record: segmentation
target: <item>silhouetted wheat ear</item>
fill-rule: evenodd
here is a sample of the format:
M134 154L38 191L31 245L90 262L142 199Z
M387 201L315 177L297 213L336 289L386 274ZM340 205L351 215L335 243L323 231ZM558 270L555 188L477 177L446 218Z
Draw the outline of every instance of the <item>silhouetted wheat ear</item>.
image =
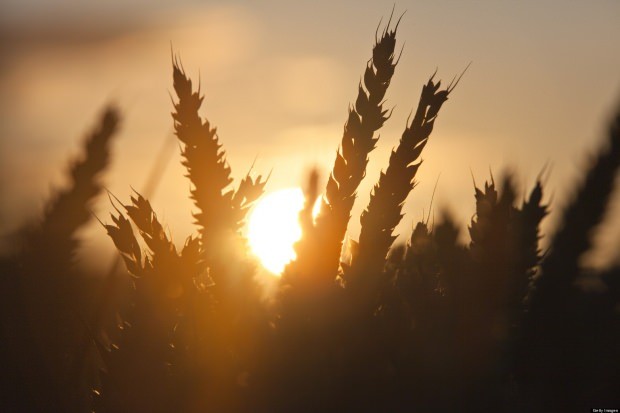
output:
M102 187L98 179L99 175L108 165L110 161L110 143L118 128L119 120L118 112L114 107L110 107L105 110L97 127L84 142L84 152L82 157L73 161L69 169L70 185L67 189L60 190L47 204L43 220L38 228L29 236L27 249L38 249L40 253L47 255L56 262L67 261L71 259L77 245L75 234L80 227L87 223L91 216L89 207L94 198L101 192Z
M517 271L523 272L527 278L523 284L518 287L519 293L522 297L526 297L542 257L539 242L541 238L540 231L540 225L542 221L548 213L548 206L543 204L542 205L543 189L541 182L537 181L528 198L517 213L517 220L516 220L518 239L519 244L517 248L520 254Z
M320 272L335 278L338 271L342 244L355 198L357 188L364 177L369 154L375 147L378 138L373 136L389 117L388 110L383 109L383 100L397 64L394 60L395 38L398 22L394 29L390 31L389 22L374 46L371 60L368 63L363 78L359 85L357 98L354 106L349 108L349 114L345 125L340 149L336 154L336 158L332 172L327 182L326 191L316 223L316 228L313 234L308 234L309 242L320 246L322 253ZM306 254L301 248L300 255Z
M110 214L114 225L104 224L105 229L112 240L115 246L121 255L128 271L135 276L140 276L142 273L142 256L141 249L129 221L124 215L119 212L117 216Z
M15 258L16 270L6 280L15 282L16 288L10 293L15 295L17 303L10 313L22 311L23 317L18 319L23 332L15 338L23 340L16 362L20 365L20 380L31 381L26 386L38 389L35 397L27 402L39 407L23 408L34 411L48 410L73 411L82 400L77 392L83 385L78 367L82 361L78 354L79 337L84 327L77 312L81 282L73 265L73 258L78 245L77 231L87 223L91 217L90 205L102 188L99 177L110 161L110 146L118 128L119 116L115 108L107 107L93 131L84 139L82 155L70 164L68 173L70 181L67 188L57 191L47 203L42 220L31 227L23 230L23 247ZM48 404L44 409L41 404Z
M192 184L191 197L199 211L193 215L200 230L201 266L205 265L205 271L189 271L195 275L193 282L201 290L209 286L208 299L201 297L193 302L214 307L195 316L199 323L205 323L210 327L195 337L210 336L219 343L218 350L212 350L215 357L227 364L234 357L241 357L250 341L242 338L254 334L261 324L255 321L260 319L263 310L260 293L255 278L255 266L247 257L248 249L239 231L253 202L263 193L266 181L260 175L255 179L248 174L240 182L236 190L231 188L231 171L225 159L225 153L214 129L206 119L202 120L198 113L203 100L199 91L192 91L192 83L176 59L173 63L173 74L174 88L178 97L173 115L175 132L182 145L183 164L187 169L189 178ZM184 283L190 288L188 277L183 277Z
M541 276L534 281L534 294L543 296L554 288L557 292L567 289L575 280L579 266L579 258L592 247L591 235L594 230L602 221L612 193L617 172L620 167L620 114L617 114L611 123L607 142L605 147L595 156L582 184L577 190L573 200L563 212L563 223L552 239L550 246L550 252L542 264Z
M438 281L438 271L437 250L433 234L425 222L418 222L415 227L407 243L403 263L403 271L399 273L400 278L407 276L411 277L414 273L419 282L423 282L432 290L436 289Z
M523 303L528 293L530 284L540 260L538 244L539 240L539 226L546 213L546 206L541 204L542 196L542 186L539 181L531 192L528 200L523 202L521 207L514 207L516 193L512 176L508 173L504 179L500 193L496 190L494 182L485 183L484 192L476 187L476 216L472 218L469 230L471 239L469 253L477 278L478 287L487 291L485 300L497 308L501 308L507 318L512 320L509 324L514 326L520 322L524 308Z
M508 252L509 232L514 209L515 191L511 176L507 175L501 186L501 194L497 189L492 175L491 182L485 182L484 190L475 187L476 213L472 219L469 227L470 239L470 250L473 261L485 265L493 262L505 260Z
M172 388L171 373L176 367L174 360L181 360L188 347L195 347L196 343L188 340L173 345L181 335L186 338L187 321L193 296L205 288L204 281L200 277L204 269L198 239L188 238L180 253L167 235L151 206L149 201L136 192L130 203L122 206L123 212L114 205L117 215L111 214L113 224L104 226L124 260L128 270L134 277L133 305L118 328L118 340L109 347L96 342L105 367L101 376L102 388L95 403L114 410L112 406L127 405L142 406L142 409L152 410L151 397L146 394L154 390L157 394L154 400L168 400ZM143 254L129 220L132 220L147 248ZM141 349L148 343L149 349Z
M173 85L179 101L174 104L173 118L176 135L183 145L182 152L183 164L187 169L189 178L193 185L191 197L199 211L195 213L196 223L200 226L201 242L208 261L216 255L218 246L222 241L222 234L235 234L239 231L250 205L263 193L265 182L260 175L255 180L248 175L241 181L238 190L229 189L232 182L231 170L226 161L225 154L214 127L207 120L200 117L198 111L203 101L200 91L193 91L192 82L185 74L176 58L173 62Z
M320 247L313 237L315 234L315 225L312 214L315 201L319 195L319 172L317 168L313 168L308 174L307 178L307 182L303 189L304 197L304 205L298 216L302 232L302 238L294 246L297 255L296 259L287 265L281 280L283 284L297 284L301 291L306 288L298 283L310 281L304 280L303 273L307 274L311 273L314 279L314 271L309 271L316 264L316 257L321 254Z
M441 290L445 291L455 288L455 282L459 282L455 278L459 277L462 281L461 270L462 272L461 263L462 259L465 254L465 248L458 243L459 232L459 228L450 214L444 210L439 222L433 227L433 236L437 251L438 258L442 265L442 269L440 275Z
M360 215L361 231L356 253L352 257L352 273L380 274L384 266L387 254L397 236L393 234L395 228L403 217L402 210L403 205L408 195L415 185L414 178L421 164L419 160L422 151L426 145L433 128L438 112L455 85L449 85L447 89L440 90L441 82L434 83L432 76L423 88L416 113L410 125L405 128L397 148L392 151L387 170L380 174L379 182L374 186L367 209Z
M196 278L202 270L203 263L197 254L198 248L198 240L190 237L186 240L183 250L179 254L173 242L169 239L150 204L143 196L136 192L131 198L131 203L123 206L127 215L135 225L141 237L148 248L147 253L142 254L140 245L133 231L131 224L121 211L115 208L118 216L111 214L114 225L104 225L110 237L121 254L129 272L139 279L146 274L152 277L153 273L165 279L160 281L168 284L175 283L182 285L184 291L191 290L201 282L206 280L197 280Z
M319 172L318 168L313 168L309 173L307 179L307 183L303 190L305 200L303 208L299 214L300 225L302 229L302 233L308 233L313 230L314 225L312 216L314 205L319 194Z
M406 246L406 251L403 264L404 266L399 274L399 278L398 282L403 283L403 281L416 284L428 294L438 290L440 266L438 258L436 239L433 233L425 222L418 222L415 227ZM412 297L414 300L420 297Z

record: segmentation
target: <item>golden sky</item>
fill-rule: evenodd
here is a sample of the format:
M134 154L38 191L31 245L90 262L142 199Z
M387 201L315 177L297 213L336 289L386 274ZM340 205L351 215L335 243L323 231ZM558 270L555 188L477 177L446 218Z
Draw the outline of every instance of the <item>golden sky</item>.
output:
M214 1L208 2L110 1L87 5L71 1L7 0L0 7L0 137L0 233L4 234L24 219L37 213L53 185L61 185L66 161L77 152L81 140L106 102L116 102L123 111L123 129L116 143L112 168L105 178L106 187L123 200L129 199L130 185L140 190L163 142L171 137L171 45L194 80L200 79L206 97L202 113L217 127L235 177L245 174L256 158L254 170L266 174L273 170L267 191L301 185L308 167L319 165L326 177L335 156L349 104L355 99L358 82L370 54L378 21L390 15L394 1ZM423 84L438 67L438 77L447 81L473 63L441 112L424 154L417 186L409 197L398 233L405 233L428 211L434 184L440 175L434 210L448 206L465 228L475 210L471 174L482 184L493 169L496 177L508 166L528 188L547 162L553 167L547 183L547 196L554 195L553 210L558 212L579 177L588 153L596 149L606 129L606 121L620 98L620 3L616 1L404 1L395 4L396 15L406 10L397 35L397 45L405 48L386 98L394 114L382 130L378 148L372 154L366 178L362 184L349 228L351 236L358 237L359 217L381 168L386 168L390 149L397 143L409 112L415 108ZM178 146L168 146L174 156L151 202L179 244L193 231L187 181L179 164ZM86 233L85 252L97 250L100 245L112 246L95 224ZM617 230L601 240L601 251L612 251L620 240ZM105 198L93 210L104 219L111 207ZM616 229L620 227L620 214L614 214Z

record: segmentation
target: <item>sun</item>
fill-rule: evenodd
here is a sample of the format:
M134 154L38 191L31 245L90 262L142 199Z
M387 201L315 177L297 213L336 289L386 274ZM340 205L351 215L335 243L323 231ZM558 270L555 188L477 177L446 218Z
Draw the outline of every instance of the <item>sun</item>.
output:
M304 194L300 188L288 188L273 192L263 197L251 212L248 223L247 237L251 251L258 257L264 267L274 275L281 275L286 265L297 257L293 245L301 238L302 232L299 222L299 213L304 205ZM316 215L318 201L313 210L313 215Z

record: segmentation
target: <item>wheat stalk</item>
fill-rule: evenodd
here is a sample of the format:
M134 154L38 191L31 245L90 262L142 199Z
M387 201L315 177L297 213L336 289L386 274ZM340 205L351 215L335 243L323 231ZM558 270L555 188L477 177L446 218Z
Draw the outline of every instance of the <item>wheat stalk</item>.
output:
M237 191L229 188L233 181L230 168L226 161L225 153L219 140L216 128L212 127L209 121L200 117L198 112L205 97L200 96L200 90L193 91L192 82L185 74L176 58L173 62L173 85L178 98L173 115L175 132L183 147L181 154L184 159L182 163L187 169L187 175L193 185L190 195L200 212L194 214L197 223L201 228L201 241L208 258L212 258L216 253L220 235L226 232L238 233L249 207L263 192L265 182L260 175L255 180L248 175L241 181Z
M212 127L209 121L200 117L198 111L203 101L200 91L193 91L192 82L185 74L179 62L173 59L173 85L179 101L174 104L173 120L176 135L183 146L181 154L183 158L182 164L187 168L187 176L192 183L191 197L199 211L193 215L200 230L200 241L206 264L211 269L210 273L215 285L215 292L220 300L227 300L235 296L243 296L247 290L239 285L240 280L251 276L245 268L234 268L229 264L243 259L243 240L238 233L250 206L262 195L266 181L260 175L254 179L248 173L236 190L230 188L233 181L230 168L225 159L225 153L219 140L216 129ZM241 282L252 290L252 279Z
M102 186L98 179L100 174L108 165L110 161L110 144L118 128L119 116L116 108L110 107L105 110L97 127L87 138L84 142L84 153L82 157L72 161L68 174L70 178L70 186L64 190L59 190L47 204L43 219L39 226L29 234L26 244L28 249L47 256L57 264L70 262L77 245L75 234L78 229L88 222L91 217L89 206L97 195L101 192Z
M517 250L520 256L517 265L516 271L523 276L516 287L517 294L521 299L525 298L529 301L528 295L531 290L530 287L534 281L540 262L542 258L539 246L539 242L541 238L540 231L540 225L545 216L548 214L548 206L542 204L543 188L539 179L531 191L527 200L523 202L522 207L517 212L515 234L518 238Z
M357 188L364 177L369 153L374 149L379 137L373 136L389 117L387 110L383 109L383 101L395 69L395 37L398 24L391 31L389 21L380 38L376 37L371 58L366 67L363 78L358 87L358 95L354 106L349 108L348 118L345 124L340 147L336 154L336 159L327 183L326 188L314 229L307 234L298 247L298 261L289 272L306 272L333 281L338 272L342 244L355 198ZM319 263L311 257L319 253L323 256Z
M612 193L617 172L620 167L620 115L616 115L611 124L609 131L607 146L599 151L593 160L592 166L588 169L583 182L578 188L571 203L565 209L562 215L563 222L560 228L552 238L550 252L543 262L541 276L536 279L533 286L536 291L532 292L534 296L543 296L555 290L556 293L569 289L577 275L580 257L591 248L592 244L591 238L592 232L602 221Z
M617 400L616 396L606 390L597 393L598 389L611 389L617 377L619 355L616 347L607 345L618 338L617 308L618 296L617 282L609 283L609 275L618 275L618 271L599 274L595 277L607 291L603 293L584 292L577 283L589 272L580 268L580 259L592 246L591 233L603 222L604 214L609 207L620 163L620 113L616 112L611 124L606 144L592 159L581 184L577 186L573 199L562 213L562 223L551 240L549 252L543 260L540 273L534 278L528 298L527 312L524 318L517 356L515 374L521 384L525 396L542 404L564 397L566 406L577 406L583 408L600 394L611 400Z
M414 118L404 131L397 147L391 154L388 167L385 172L381 172L378 183L374 186L367 209L362 214L360 219L361 227L359 242L354 248L351 263L351 271L345 271L345 281L355 284L362 277L361 273L370 274L375 277L381 273L389 250L397 236L392 233L402 217L402 207L409 193L415 186L414 178L422 162L417 162L423 149L426 145L439 111L445 101L458 82L452 82L446 89L440 90L441 82L433 83L434 74L423 88Z
M182 373L181 365L186 368L188 351L195 351L199 346L192 329L200 319L193 311L197 303L196 296L202 289L200 285L204 264L201 257L198 239L189 237L180 253L166 234L149 201L136 192L128 205L122 205L124 213L114 206L118 215L111 215L114 224L104 225L126 264L128 270L134 277L133 305L119 327L117 342L109 346L105 346L94 339L106 367L101 376L102 388L95 403L112 410L122 406L132 406L138 410L151 410L156 406L169 406L172 400L177 400L171 372ZM143 253L131 225L131 220L147 247L147 252ZM156 396L149 395L152 391Z
M78 349L83 327L77 307L80 282L73 266L73 257L78 246L77 233L91 218L90 204L101 191L100 175L110 163L110 147L118 129L119 117L116 108L110 107L104 111L98 124L85 139L81 156L70 163L68 174L70 179L68 187L57 191L47 203L41 222L23 231L24 247L14 258L16 267L3 281L12 284L14 305L10 310L10 314L18 314L16 318L21 325L15 328L16 336L11 338L20 348L16 358L20 379L36 390L36 397L25 400L32 410L76 410L84 401L79 395L83 385L79 367L82 362Z

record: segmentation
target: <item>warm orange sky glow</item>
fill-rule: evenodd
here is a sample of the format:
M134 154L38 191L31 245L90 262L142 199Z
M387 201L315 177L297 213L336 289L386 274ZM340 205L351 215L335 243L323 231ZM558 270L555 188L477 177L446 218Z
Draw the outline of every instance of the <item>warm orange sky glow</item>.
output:
M0 51L4 57L0 67L0 178L0 234L4 234L39 209L51 185L61 184L63 169L104 103L115 100L123 111L122 131L105 185L122 200L130 197L130 185L140 190L164 140L168 139L172 126L170 44L179 55L189 76L200 82L205 98L202 114L217 127L235 178L243 176L256 158L254 172L272 173L267 192L302 185L308 165L318 165L325 178L333 163L349 105L356 96L358 82L371 51L376 26L392 9L393 1L287 2L181 2L174 8L161 2L139 2L131 6L116 0L89 7L64 0L52 9L45 1L10 1L1 5ZM451 209L465 229L474 208L470 169L479 184L489 177L489 168L498 176L505 167L513 168L522 185L530 188L545 163L553 167L547 183L547 195L554 194L554 212L564 203L572 188L564 183L579 175L585 152L597 148L609 114L620 94L620 56L616 52L620 35L620 2L536 2L406 1L396 3L396 15L407 10L397 34L397 49L405 45L385 106L395 110L381 133L377 149L371 155L367 175L359 189L348 231L354 239L359 234L359 215L368 202L370 191L402 132L409 112L415 107L422 85L438 67L438 78L448 81L470 62L474 62L440 113L417 177L419 183L408 200L398 233L405 234L428 207L437 177L441 174L434 205ZM189 185L179 161L178 147L170 145L174 155L151 201L161 219L174 229L175 241L179 243L192 231L191 201L187 198ZM113 255L112 246L99 226L91 225L85 252L105 246ZM111 208L104 198L94 209L103 218ZM600 247L611 252L619 239L607 237ZM542 228L550 228L556 219L553 214ZM620 214L615 214L615 227L620 227Z

